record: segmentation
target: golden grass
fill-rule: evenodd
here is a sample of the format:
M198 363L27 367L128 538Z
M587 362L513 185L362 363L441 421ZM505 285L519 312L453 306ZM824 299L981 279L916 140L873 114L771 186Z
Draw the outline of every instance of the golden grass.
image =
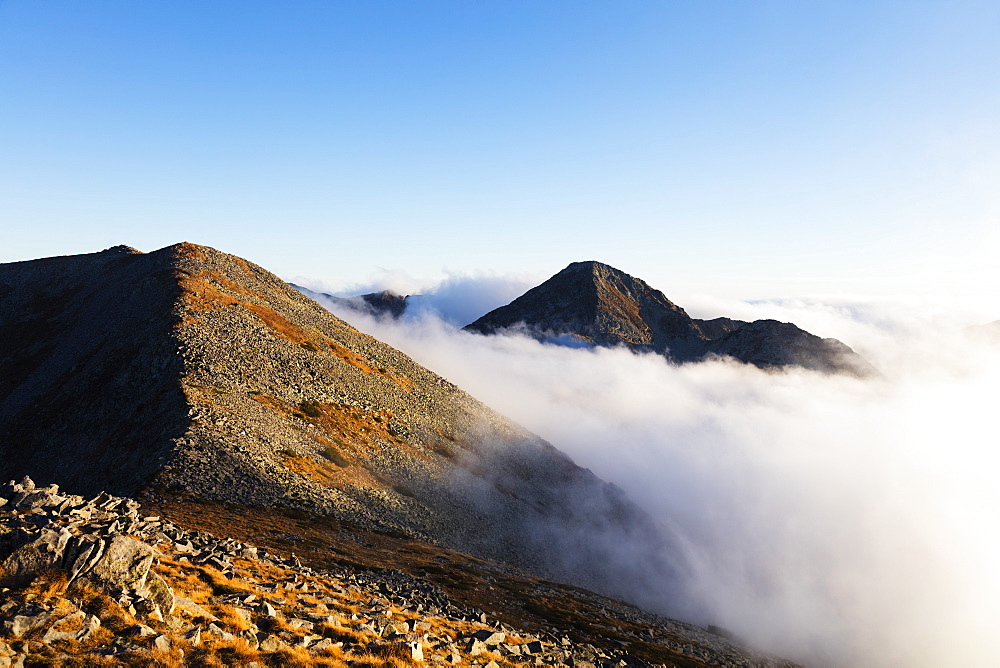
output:
M286 469L308 479L327 485L331 485L338 481L338 474L342 469L329 463L321 462L311 458L296 456L298 455L284 453L285 458L282 464Z
M249 276L254 277L254 272L252 268L248 262L242 258L234 255L228 255L229 258L236 264Z
M383 409L377 410L307 401L299 406L265 394L253 394L252 399L272 409L287 421L298 419L313 425L324 432L326 436L308 435L325 449L332 448L347 463L362 464L347 471L342 467L335 464L300 456L292 452L286 452L285 467L309 479L333 486L346 483L381 489L393 489L394 484L381 478L365 468L359 459L364 457L364 450L374 451L381 447L379 443L390 443L414 456L427 459L426 453L403 440L391 431L392 413ZM342 456L347 453L351 455L351 459Z
M326 340L326 343L335 357L367 374L377 373L397 384L408 392L412 392L413 381L408 377L388 369L375 367L366 359L356 352L334 341Z

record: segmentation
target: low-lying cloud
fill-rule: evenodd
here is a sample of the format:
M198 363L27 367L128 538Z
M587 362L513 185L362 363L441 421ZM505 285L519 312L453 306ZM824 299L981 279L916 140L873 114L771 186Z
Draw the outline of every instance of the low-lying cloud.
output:
M515 274L470 274L449 273L445 278L436 280L419 279L400 272L385 272L372 282L331 288L320 282L297 277L293 282L305 286L313 292L332 294L339 297L348 297L388 290L404 296L411 294L404 317L409 320L420 320L427 316L434 316L457 327L463 327L490 311L511 301L539 282L539 277Z
M1000 487L995 481L998 460L994 410L1000 391L1000 354L980 339L966 339L960 327L931 326L907 308L886 308L840 300L721 305L725 314L746 319L779 315L824 336L840 336L879 367L884 376L871 382L801 371L770 373L722 360L675 367L656 355L638 355L623 349L569 349L518 336L486 337L464 333L430 313L397 323L338 311L357 327L398 348L543 437L606 480L616 483L675 536L687 565L683 592L664 592L661 610L688 610L695 623L723 625L753 645L797 660L829 665L985 665L1000 655L1000 535Z

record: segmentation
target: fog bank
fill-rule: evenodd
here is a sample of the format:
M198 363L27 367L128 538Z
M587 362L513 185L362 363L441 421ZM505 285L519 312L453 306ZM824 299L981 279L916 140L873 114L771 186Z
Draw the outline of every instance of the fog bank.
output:
M800 371L769 373L723 360L675 367L656 355L638 355L622 349L569 349L516 336L488 337L466 334L429 313L400 322L382 321L337 311L360 329L396 347L546 439L603 478L617 484L678 537L690 573L681 593L664 594L663 609L707 610L706 618L690 620L727 627L752 645L798 660L831 665L986 665L1000 654L1000 579L996 566L1000 561L1000 492L993 478L998 459L993 410L1000 391L1000 355L980 339L965 339L961 327L928 322L930 312L901 305L855 303L845 298L836 303L814 301L720 304L730 316L752 319L771 308L816 334L841 337L884 372L880 380L864 381Z

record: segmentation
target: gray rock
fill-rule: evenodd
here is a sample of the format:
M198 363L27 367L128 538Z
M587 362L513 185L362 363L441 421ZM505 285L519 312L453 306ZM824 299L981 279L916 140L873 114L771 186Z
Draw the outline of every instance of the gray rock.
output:
M194 617L203 617L213 622L219 621L214 615L195 602L183 597L175 595L174 599L175 603L175 609Z
M424 659L421 642L410 641L401 644L408 651L403 655L413 661L422 662Z
M14 549L1 564L5 576L16 581L25 579L35 575L40 572L57 566L62 562L68 541L72 536L68 530L60 527L59 529L44 528L38 537L34 540Z
M206 630L205 632L219 637L226 641L231 641L235 640L235 636L223 629L215 623L211 623Z
M57 506L66 500L66 498L45 490L36 490L24 493L14 502L14 507L20 510L27 510L35 508L44 507Z
M156 635L156 631L147 625L142 624L138 624L126 630L128 634L140 637L147 637Z
M288 645L276 636L268 635L265 639L261 641L259 647L260 651L270 653L279 651L288 647Z
M330 638L323 638L311 645L309 649L314 654L335 646L342 646L344 643L336 643Z
M148 598L157 605L162 614L168 615L173 612L175 601L174 593L164 580L154 572L150 572L146 580L146 589L148 592Z
M35 630L45 627L53 618L53 614L46 612L42 612L32 615L17 615L10 620L4 623L6 634L15 637L20 637Z
M198 627L196 627L182 635L183 639L192 645L196 646L201 644L201 629Z
M154 557L158 553L153 547L128 537L117 535L110 538L97 541L77 558L72 565L70 587L89 586L109 594L115 594L131 590L145 591L146 580Z
M472 634L471 637L483 642L485 645L492 646L498 645L506 640L506 635L503 633L490 630L479 630Z

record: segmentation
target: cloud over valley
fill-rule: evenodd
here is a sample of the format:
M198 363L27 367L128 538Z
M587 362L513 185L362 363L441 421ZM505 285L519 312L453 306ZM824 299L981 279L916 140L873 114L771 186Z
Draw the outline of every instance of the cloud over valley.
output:
M993 480L997 462L992 407L1000 393L1000 356L997 349L913 305L843 299L700 305L740 318L781 316L825 336L837 336L868 357L883 375L868 381L803 371L768 372L720 360L677 366L658 356L619 349L579 349L545 344L517 335L488 337L465 333L429 310L395 321L334 310L357 327L398 348L538 434L601 477L621 487L673 537L671 558L683 564L681 590L636 591L632 597L661 612L727 628L750 644L798 660L830 665L980 665L1000 652L994 629L1000 618L1000 541L993 530L1000 518L1000 494Z

